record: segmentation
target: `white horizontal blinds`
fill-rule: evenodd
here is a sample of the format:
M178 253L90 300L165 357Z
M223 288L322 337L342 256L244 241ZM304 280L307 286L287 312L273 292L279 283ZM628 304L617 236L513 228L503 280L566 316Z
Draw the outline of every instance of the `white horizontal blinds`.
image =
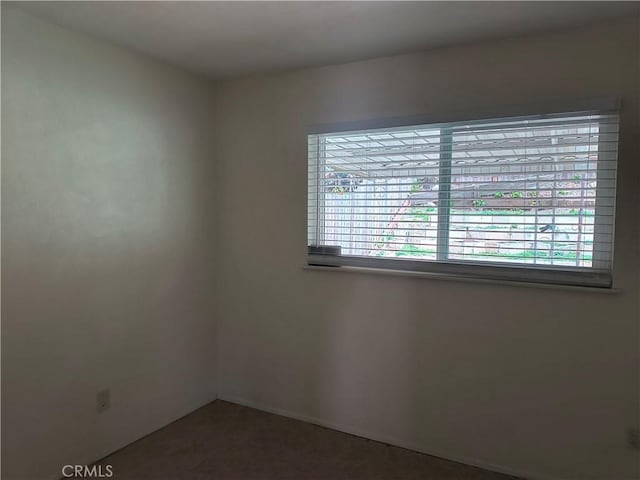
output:
M309 218L309 244L338 245L342 246L342 255L393 258L407 256L413 257L400 234L410 235L411 231L420 227L416 219L425 218L429 215L425 208L411 208L410 195L418 190L419 181L423 182L425 191L431 186L435 188L431 193L436 199L439 170L440 142L439 130L429 129L404 128L349 134L309 136L309 197L310 201ZM435 252L435 235L429 245L417 247ZM420 229L427 233L434 233L435 229Z
M395 260L405 260L409 269L429 269L433 263L489 265L570 271L609 273L611 266L618 124L616 113L590 113L555 115L335 133L309 136L309 245L340 245L343 257L394 260L392 268L404 268Z
M450 212L449 259L455 260L529 264L554 267L592 268L596 259L599 268L608 269L612 250L613 209L615 198L615 157L617 128L611 124L616 118L599 115L529 120L499 124L485 124L456 128L453 137L451 187L452 207ZM603 233L596 242L596 215ZM610 132L603 135L601 128Z

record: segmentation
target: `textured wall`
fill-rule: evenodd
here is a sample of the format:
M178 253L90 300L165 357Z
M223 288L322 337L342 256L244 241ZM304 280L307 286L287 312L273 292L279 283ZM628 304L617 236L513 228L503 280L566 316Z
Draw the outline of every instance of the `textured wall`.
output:
M304 418L445 456L542 478L611 479L635 478L639 473L638 454L625 447L626 428L639 425L638 266L638 88L638 20L632 19L604 26L440 50L224 83L218 87L217 135L221 184L220 238L219 367L219 396ZM620 292L612 294L303 270L306 251L306 209L307 165L305 129L308 125L396 116L478 111L523 104L563 102L603 96L622 98L615 284Z
M3 479L60 478L63 464L90 462L156 429L215 398L212 254L215 250L213 146L211 142L212 90L210 83L142 57L40 21L3 5L2 12L2 437ZM96 391L110 387L113 405L107 413L96 415Z

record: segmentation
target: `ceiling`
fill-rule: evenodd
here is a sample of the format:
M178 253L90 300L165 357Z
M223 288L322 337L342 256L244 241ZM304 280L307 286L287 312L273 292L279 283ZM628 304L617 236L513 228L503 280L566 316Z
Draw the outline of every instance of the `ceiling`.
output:
M10 2L18 7L63 26L110 41L192 71L200 72L214 78L226 78L332 64L431 48L534 33L599 22L612 18L639 14L640 2L413 2L388 1L338 2L281 2L93 1L47 2Z

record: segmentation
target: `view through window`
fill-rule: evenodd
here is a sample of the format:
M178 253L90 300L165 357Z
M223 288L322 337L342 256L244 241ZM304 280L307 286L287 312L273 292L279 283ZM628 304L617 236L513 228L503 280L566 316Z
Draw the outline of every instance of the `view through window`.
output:
M542 116L527 118L309 135L309 245L339 245L342 257L357 257L435 262L532 266L555 269L608 271L611 266L617 141L617 115L592 113Z

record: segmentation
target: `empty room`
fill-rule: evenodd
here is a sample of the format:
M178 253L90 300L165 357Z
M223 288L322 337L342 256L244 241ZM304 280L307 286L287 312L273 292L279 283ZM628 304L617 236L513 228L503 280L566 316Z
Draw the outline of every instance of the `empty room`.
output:
M1 323L1 476L3 480L105 479L154 480L640 480L640 2L331 1L1 1L2 270Z

